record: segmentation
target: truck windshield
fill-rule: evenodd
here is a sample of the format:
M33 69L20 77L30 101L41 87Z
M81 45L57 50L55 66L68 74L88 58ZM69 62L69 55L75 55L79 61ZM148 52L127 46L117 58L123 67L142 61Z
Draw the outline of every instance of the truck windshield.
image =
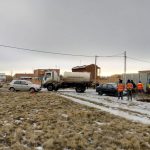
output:
M47 77L51 77L51 73L47 73L46 76Z

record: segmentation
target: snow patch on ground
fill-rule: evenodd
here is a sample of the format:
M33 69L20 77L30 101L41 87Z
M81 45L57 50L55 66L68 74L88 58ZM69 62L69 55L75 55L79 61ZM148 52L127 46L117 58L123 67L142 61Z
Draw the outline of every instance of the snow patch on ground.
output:
M78 103L99 109L121 117L123 117L130 120L140 122L146 124L150 124L150 103L144 102L140 102L133 98L133 100L132 101L128 101L126 97L124 97L124 100L118 100L117 97L103 96L98 95L93 89L89 89L85 92L87 93L77 93L73 90L69 89L70 90L62 90L57 93L63 96L63 97L68 98L73 101Z

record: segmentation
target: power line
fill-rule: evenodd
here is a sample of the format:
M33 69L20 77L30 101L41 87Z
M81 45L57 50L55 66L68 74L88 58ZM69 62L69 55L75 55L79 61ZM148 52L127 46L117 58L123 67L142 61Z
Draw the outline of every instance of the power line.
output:
M93 57L95 56L83 55L78 55L66 53L53 52L38 50L25 48L12 46L6 45L0 45L0 47L10 48L19 50L32 52L43 53L51 54L60 55L74 56L88 57Z
M71 56L86 57L94 57L96 56L85 55L77 54L79 55L67 53L51 52L53 51L49 52L51 51L47 51L32 49L19 47L7 45L2 45L1 43L0 47L2 47L14 49L25 51L31 52L44 53L49 54L62 55ZM124 57L119 55L123 54L124 53L120 53L121 54L112 55L100 56L100 55L96 57Z
M105 56L96 56L99 57L124 57L123 54L125 53L120 53L118 54Z
M31 52L42 53L49 54L58 55L71 56L80 57L84 57L95 58L95 65L96 63L97 58L102 57L107 58L111 58L115 57L113 58L117 57L122 58L120 57L125 57L132 60L146 63L150 63L150 61L144 60L140 60L142 59L130 57L125 55L124 52L122 53L117 54L113 55L85 55L79 54L63 53L51 51L48 51L33 49L20 47L7 45L1 44L0 43L0 47L8 48L24 51Z
M132 60L138 61L141 62L150 63L150 61L143 60L136 58L130 57L126 57Z
M8 48L20 50L25 51L31 52L42 53L50 54L59 55L69 56L84 57L95 57L94 55L84 55L78 54L64 53L57 52L47 51L32 49L19 47L7 45L0 44L0 47ZM120 54L110 55L96 55L96 57L108 57L108 58L111 57L124 57L124 55L123 55L124 53L118 53ZM143 60L140 59L127 56L127 58L133 60L141 62L150 63L149 61Z

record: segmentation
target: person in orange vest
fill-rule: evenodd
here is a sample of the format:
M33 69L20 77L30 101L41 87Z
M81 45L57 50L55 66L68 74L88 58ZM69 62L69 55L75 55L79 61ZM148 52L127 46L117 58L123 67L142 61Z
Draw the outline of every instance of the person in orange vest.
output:
M128 100L131 99L132 101L132 95L133 85L130 80L128 80L126 86L127 92Z
M123 84L121 79L119 79L119 82L117 86L118 95L118 99L122 98L120 99L123 100L123 93L125 86L124 88L124 84Z
M142 83L141 82L140 80L139 83L138 82L137 87L138 93L143 93L144 91L144 87Z

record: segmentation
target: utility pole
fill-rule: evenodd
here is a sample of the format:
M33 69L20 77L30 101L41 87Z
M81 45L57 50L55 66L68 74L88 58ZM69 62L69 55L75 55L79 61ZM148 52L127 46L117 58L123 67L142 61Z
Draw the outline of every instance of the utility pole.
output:
M126 50L124 53L124 81L126 85L126 69L127 63L127 59Z
M13 75L13 70L11 70L10 72L11 78Z
M95 89L96 87L96 83L97 79L96 81L97 77L97 56L95 54Z

